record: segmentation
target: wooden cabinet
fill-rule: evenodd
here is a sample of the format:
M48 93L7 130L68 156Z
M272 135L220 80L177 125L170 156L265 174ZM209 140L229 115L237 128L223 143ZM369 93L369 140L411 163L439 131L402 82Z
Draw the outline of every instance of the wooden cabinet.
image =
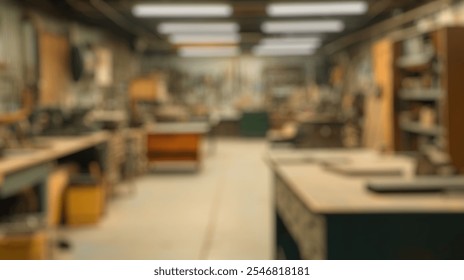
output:
M160 134L149 134L147 140L147 149L148 159L150 163L175 162L190 162L195 163L198 167L201 163L200 151L201 135L199 134L192 134L188 133L184 134Z
M192 164L198 169L201 167L201 155L202 137L209 132L210 128L208 123L198 122L179 122L177 123L158 123L151 126L147 127L147 154L148 162L152 165L167 165L173 164L179 166L184 166L183 163Z

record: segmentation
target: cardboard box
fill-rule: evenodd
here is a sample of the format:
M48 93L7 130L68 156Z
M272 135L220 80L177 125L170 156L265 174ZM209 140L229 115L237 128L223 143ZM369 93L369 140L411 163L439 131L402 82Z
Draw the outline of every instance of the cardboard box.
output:
M41 231L35 233L23 234L8 235L0 236L0 260L42 260L47 258L48 252L48 239L46 233Z
M104 211L105 195L105 190L103 186L99 185L97 186L72 186L67 189L66 194L66 204L65 208L66 216L66 224L73 226L95 224L99 222Z
M154 73L149 75L133 79L130 84L129 89L131 99L149 101L156 101L163 102L167 101L168 97L166 79L164 75L158 73Z
M432 127L436 125L436 120L437 118L435 110L431 108L427 107L424 107L420 109L419 116L419 120L420 124L424 127Z

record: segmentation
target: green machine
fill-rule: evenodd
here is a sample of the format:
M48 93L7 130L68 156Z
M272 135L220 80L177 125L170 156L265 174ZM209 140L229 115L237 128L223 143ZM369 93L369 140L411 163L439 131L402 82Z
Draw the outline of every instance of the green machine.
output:
M253 112L243 112L242 117L240 121L240 135L247 137L265 137L269 128L269 116L267 112L263 111L255 111Z

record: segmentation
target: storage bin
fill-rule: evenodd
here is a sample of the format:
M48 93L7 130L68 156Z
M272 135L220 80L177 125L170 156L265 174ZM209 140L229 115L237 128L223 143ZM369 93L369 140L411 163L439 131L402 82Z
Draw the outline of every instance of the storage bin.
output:
M47 258L47 253L48 247L47 236L44 231L38 231L40 232L6 235L0 236L0 260L42 260Z
M100 183L90 178L81 178L78 180L73 180L66 192L65 208L66 224L72 226L89 225L98 223L103 215L105 202L105 189L102 183Z

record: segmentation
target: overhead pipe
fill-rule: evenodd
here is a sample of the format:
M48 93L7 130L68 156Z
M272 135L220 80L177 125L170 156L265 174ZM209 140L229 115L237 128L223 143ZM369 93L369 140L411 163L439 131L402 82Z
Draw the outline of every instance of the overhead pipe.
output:
M320 53L325 54L332 54L336 52L349 47L357 43L368 40L376 36L381 36L381 35L412 22L419 18L433 14L449 6L454 1L450 0L438 0L396 16L382 22L366 28L341 38L322 47Z
M103 0L90 0L90 4L96 9L109 19L122 28L136 36L145 37L155 37L160 40L162 39L159 36L159 35L152 31L150 32L140 27L128 20L123 16L115 9L110 5Z

